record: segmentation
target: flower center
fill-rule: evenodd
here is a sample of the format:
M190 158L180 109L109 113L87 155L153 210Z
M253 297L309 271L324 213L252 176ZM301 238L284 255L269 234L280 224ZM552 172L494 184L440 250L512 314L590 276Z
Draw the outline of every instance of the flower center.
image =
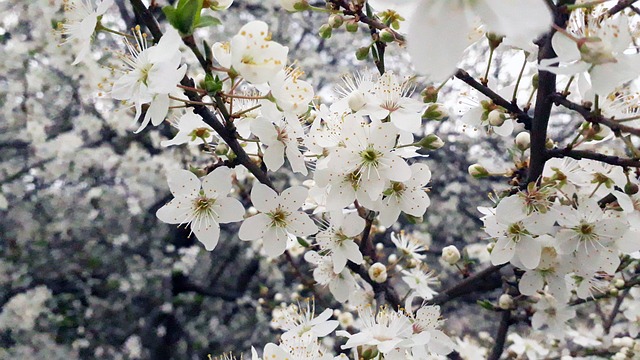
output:
M271 226L280 227L286 227L287 223L286 222L287 216L288 218L289 213L286 212L279 208L274 211L268 214L268 215L271 219Z
M369 166L378 166L381 156L382 158L382 153L376 150L371 147L368 148L360 152L360 155L364 165Z

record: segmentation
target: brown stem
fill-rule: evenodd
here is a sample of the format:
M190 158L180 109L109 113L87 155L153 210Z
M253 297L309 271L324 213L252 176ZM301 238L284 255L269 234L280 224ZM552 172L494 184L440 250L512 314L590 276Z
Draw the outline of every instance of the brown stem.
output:
M496 336L494 340L495 342L493 347L491 353L487 359L490 360L499 360L504 350L505 345L509 327L511 324L511 311L503 311L498 329Z

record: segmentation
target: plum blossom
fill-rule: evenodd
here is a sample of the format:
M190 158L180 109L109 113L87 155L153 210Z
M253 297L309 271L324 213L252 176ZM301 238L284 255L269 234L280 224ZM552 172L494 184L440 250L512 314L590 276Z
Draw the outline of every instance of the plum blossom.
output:
M243 77L249 82L255 84L263 84L271 81L286 64L287 60L288 48L276 42L270 40L271 36L268 30L268 25L261 21L251 21L243 26L239 31L231 40L229 46L229 50L231 57L229 64ZM219 57L222 52L218 52Z
M556 235L559 245L560 252L564 254L575 254L577 262L582 267L590 267L594 270L601 269L608 273L614 273L619 264L618 251L613 246L625 233L628 228L628 224L619 219L613 218L605 218L602 210L595 199L582 199L577 208L566 206L558 207L557 221L561 228Z
M304 258L306 261L314 265L313 276L315 281L324 286L328 286L331 293L335 298L338 301L342 303L348 300L351 295L359 289L355 279L349 270L350 269L345 268L339 273L337 274L333 272L334 267L333 262L330 256L324 256L319 254L315 251L312 250L305 253Z
M114 2L113 0L64 0L64 9L66 13L66 22L58 24L60 25L63 35L67 37L63 43L76 42L79 46L79 51L72 65L78 64L88 55L93 37L100 18L105 14L108 9Z
M326 309L316 317L315 314L315 307L312 301L307 300L305 307L295 306L293 313L286 313L284 321L281 327L286 332L282 334L282 340L288 340L294 337L301 337L308 334L315 339L326 336L336 329L339 324L338 320L329 320L333 314L333 309Z
M173 139L167 140L161 142L161 145L166 147L174 145L179 145L187 143L191 145L198 145L204 143L211 143L216 137L213 128L204 122L200 116L196 114L191 110L189 110L179 118L175 125L178 130L178 132Z
M418 132L421 127L421 116L425 106L422 102L411 98L413 87L409 81L404 81L400 83L393 72L388 71L379 77L377 81L371 90L371 95L364 111L373 119L378 120L382 120L388 117L393 124L401 130L412 132Z
M239 230L239 238L244 241L251 241L262 239L265 252L270 257L275 257L284 253L287 243L287 239L291 236L308 236L314 234L319 230L307 214L299 210L307 198L308 190L301 186L294 186L287 189L280 195L264 184L256 183L251 192L251 201L259 213L245 220Z
M181 40L180 36L176 30L170 27L155 46L147 47L146 35L141 33L139 25L134 32L136 44L132 44L125 38L130 55L122 55L126 73L116 80L111 91L111 95L114 99L126 101L132 103L136 111L135 118L137 122L142 112L142 105L150 103L142 122L136 133L141 132L151 121L154 126L159 125L165 118L169 109L170 101L169 94L175 90L177 85L186 73L186 65L180 66L181 54L179 47Z
M485 230L490 236L498 239L491 253L491 260L494 265L506 263L517 257L527 269L533 269L537 267L541 258L542 246L540 240L535 236L546 234L552 230L555 219L547 214L535 213L527 213L525 204L518 195L502 199L496 209L496 215L484 218Z
M551 12L543 0L473 0L451 1L429 0L412 0L416 5L409 19L409 26L407 34L408 51L417 70L430 76L433 81L443 81L455 72L456 64L462 57L463 53L470 43L468 34L476 28L476 18L479 17L487 31L505 36L519 43L527 43L535 39L550 29L552 22Z
M596 16L589 16L585 22L585 13L581 11L574 11L566 33L556 32L552 39L553 48L558 55L556 58L542 60L540 64L542 69L558 74L569 75L580 74L582 80L588 74L591 85L591 89L581 89L583 96L591 97L595 95L606 97L618 86L637 77L640 73L640 56L636 54L628 54L624 53L632 43L632 38L627 17L623 16L607 17L603 19ZM584 79L581 84L589 83Z
M403 182L398 182L392 181L390 186L382 193L386 196L382 200L379 208L380 214L379 216L381 225L388 227L396 222L401 212L417 217L422 217L430 204L430 200L424 188L431 178L431 172L429 168L426 164L417 163L410 166L412 174L410 178Z
M316 234L316 240L323 251L327 250L333 262L333 271L337 274L341 273L349 260L358 265L363 262L363 257L358 245L353 238L357 236L365 229L365 221L355 212L344 214L341 212L332 212L330 215L330 222L328 228Z
M373 200L379 198L388 180L400 182L408 180L411 175L411 170L408 164L399 156L394 153L394 149L398 132L394 125L390 123L373 123L366 125L350 122L345 124L343 131L344 148L339 148L332 154L329 162L330 166L339 169L346 169L345 173L353 173L358 178L357 182L364 192Z
M287 123L280 121L276 124L264 118L260 117L251 121L251 132L257 136L263 144L268 147L264 151L263 160L268 169L272 171L277 171L284 163L284 156L286 155L294 172L297 172L303 175L308 175L304 157L299 148L299 143L291 128Z
M340 348L348 349L363 345L376 346L378 350L383 354L387 354L395 348L404 340L412 334L412 325L408 317L402 313L394 311L385 307L380 308L376 315L371 306L367 306L358 310L361 324L360 332L353 334L343 331L336 332L339 335L348 337L348 341Z
M242 221L245 211L243 206L237 199L227 196L232 189L231 178L232 170L226 167L219 167L203 178L201 183L195 174L186 170L171 172L167 175L168 184L174 199L162 207L156 212L156 216L163 222L171 224L186 224L190 225L191 230L208 251L212 251L218 243L220 232L220 223L226 223Z

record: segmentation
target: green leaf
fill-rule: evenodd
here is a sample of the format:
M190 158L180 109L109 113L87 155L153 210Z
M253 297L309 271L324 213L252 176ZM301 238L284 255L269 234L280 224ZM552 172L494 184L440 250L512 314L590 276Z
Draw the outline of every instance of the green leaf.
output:
M203 4L203 0L180 0L176 6L174 20L171 24L184 35L188 35L192 33L194 27L200 20L200 14Z
M174 23L175 23L176 10L170 5L168 5L164 7L163 6L162 10L170 24L175 27Z
M194 30L196 28L198 28L221 25L222 23L219 19L212 16L206 15L200 17L199 22L194 26Z

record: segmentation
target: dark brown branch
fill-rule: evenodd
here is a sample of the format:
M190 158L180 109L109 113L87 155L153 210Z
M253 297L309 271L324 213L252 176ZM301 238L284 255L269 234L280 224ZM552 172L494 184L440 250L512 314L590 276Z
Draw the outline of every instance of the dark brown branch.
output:
M273 185L266 173L262 171L258 165L252 161L237 140L235 134L235 129L232 124L225 126L206 106L202 105L190 104L194 112L202 117L205 123L212 127L229 146L236 156L237 163L241 164L262 183L273 188ZM162 33L156 20L153 15L140 0L131 0L131 3L135 10L143 20L145 24L154 37L156 42L162 37ZM185 93L190 100L196 102L202 102L202 98L198 93L191 91L185 91ZM194 87L193 81L185 76L180 83L184 86ZM220 111L226 111L226 109Z
M433 305L438 305L443 304L460 296L468 294L475 291L480 288L486 278L497 272L507 264L501 264L503 265L491 266L461 281L452 287L442 292L429 301L428 304Z
M620 308L624 299L628 294L630 290L631 289L627 288L617 297L616 301L612 310L609 316L606 320L603 325L603 329L605 333L605 334L609 334L612 326L616 317L620 311Z
M490 360L499 360L504 350L505 345L509 327L511 324L511 311L503 311L498 329L496 336L494 340L495 342L493 347L491 353L487 359Z
M617 156L610 156L590 151L582 150L575 150L566 148L564 149L553 149L546 152L549 158L560 158L569 157L577 160L584 159L589 159L598 161L612 165L630 167L640 168L640 160L626 158L622 158Z
M638 0L619 0L617 4L610 9L609 10L609 15L613 15L621 11L635 3Z
M493 101L493 103L504 108L509 112L515 115L517 122L524 124L525 128L529 131L531 129L532 119L528 114L517 106L517 104L508 101L486 86L477 81L465 71L459 68L455 75L455 77L466 83Z
M620 123L613 119L604 117L600 115L593 113L590 108L584 106L570 101L564 96L561 94L557 93L552 95L553 100L556 105L560 105L566 108L577 112L587 121L591 123L603 125L609 127L612 131L632 134L640 137L640 128L634 128Z

